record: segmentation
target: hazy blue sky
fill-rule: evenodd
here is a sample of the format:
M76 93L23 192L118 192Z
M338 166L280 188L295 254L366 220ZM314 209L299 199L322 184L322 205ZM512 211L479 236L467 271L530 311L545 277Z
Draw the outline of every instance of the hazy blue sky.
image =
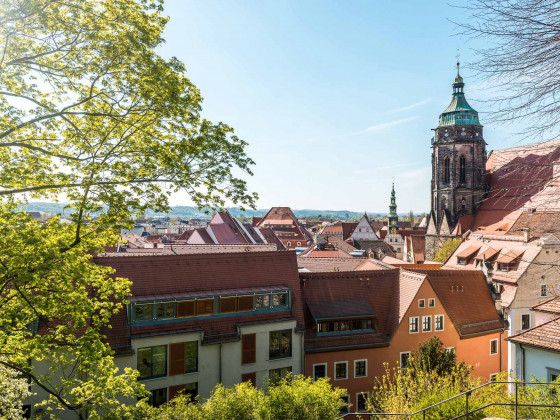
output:
M234 127L237 135L250 143L248 154L256 161L254 176L249 179L250 190L259 192L259 209L274 206L383 212L388 210L391 180L395 178L398 212L429 210L430 140L439 116L451 100L451 84L454 76L457 47L461 49L461 62L474 59L471 41L455 35L458 31L450 20L466 19L465 12L442 1L412 1L224 0L166 0L165 10L171 19L165 32L166 44L161 53L165 56L176 56L186 64L189 76L205 97L203 115L214 121L222 121ZM509 147L514 143L506 128L485 124L484 104L474 100L484 98L485 90L465 69L466 94L471 104L479 111L489 149ZM173 205L190 204L187 196L174 196Z

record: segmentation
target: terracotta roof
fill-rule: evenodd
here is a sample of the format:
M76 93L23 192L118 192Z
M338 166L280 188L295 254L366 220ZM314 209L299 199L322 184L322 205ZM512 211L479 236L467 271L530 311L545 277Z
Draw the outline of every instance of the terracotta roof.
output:
M506 340L511 342L560 352L560 318L556 318L532 328L524 331L516 335L506 338Z
M385 256L382 260L382 262L387 263L392 265L394 264L398 264L403 265L414 264L412 263L406 262L406 261L389 256Z
M456 328L462 336L486 332L503 328L503 323L498 314L485 278L483 273L478 270L428 270L414 269L413 272L426 274L433 288Z
M352 258L349 254L341 250L313 250L306 255L301 257L303 258Z
M343 240L346 240L351 237L352 234L358 224L358 222L342 222L343 238Z
M350 271L357 270L359 266L368 260L367 258L321 258L299 257L297 261L299 269L306 269L311 272L327 272Z
M482 261L484 260L489 261L491 260L500 253L501 249L499 247L498 249L490 247L487 247L487 249L481 253L474 258L478 261Z
M499 256L496 261L500 263L510 263L514 261L523 255L525 251L523 250L516 249L512 249Z
M557 296L550 299L531 308L531 309L539 312L543 312L547 313L560 315L560 297Z
M315 320L348 318L364 316L365 317L372 317L376 315L374 310L366 299L359 297L351 299L332 301L315 301L311 300L306 302L307 306Z
M461 253L456 254L456 257L461 258L467 258L467 259L471 257L476 253L478 252L481 247L482 246L476 245L472 245L460 252Z
M560 211L524 211L513 224L506 234L511 235L521 235L525 229L530 229L530 237L543 237L551 234L556 234L560 233Z
M381 263L377 260L371 258L367 258L363 263L356 268L357 271L378 270L383 270L388 268L392 268L392 267L385 264Z
M410 235L408 238L410 242L410 246L412 247L413 254L413 258L415 263L421 263L425 261L425 235Z
M204 343L222 340L226 336L238 338L235 324L241 322L269 322L280 319L295 318L300 329L303 327L303 308L295 253L286 251L270 251L251 253L172 255L152 256L125 256L120 258L94 257L96 263L113 267L115 271L114 276L125 277L131 281L132 299L148 299L163 292L170 295L190 293L210 293L222 290L276 287L290 287L292 295L292 309L270 313L250 314L236 316L185 320L149 325L128 327L124 308L111 318L111 327L104 332L113 347L122 349L130 346L130 336L170 334L186 330L202 330L204 334Z

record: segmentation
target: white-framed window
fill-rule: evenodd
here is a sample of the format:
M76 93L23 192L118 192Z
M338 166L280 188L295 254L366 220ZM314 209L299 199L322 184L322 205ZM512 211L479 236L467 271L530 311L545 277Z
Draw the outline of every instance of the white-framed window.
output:
M455 347L447 347L446 349L445 347L445 352L451 352L455 354Z
M346 361L343 361L339 362L335 362L334 367L335 372L334 377L335 381L336 380L348 379L348 362Z
M430 298L428 301L428 306L432 308L435 307L435 298Z
M529 313L523 313L525 314L521 314L521 330L525 330L531 328L531 314Z
M425 308L425 299L419 299L418 302L418 308Z
M288 247L291 247L291 241L287 241L286 244Z
M494 355L498 354L498 339L494 339L490 340L490 355Z
M357 393L356 396L356 411L359 412L365 412L367 408L367 406L366 402L369 396L369 392L364 392L362 393Z
M444 331L444 315L435 315L434 318L434 330L437 331Z
M411 352L409 351L405 352L400 352L399 362L401 368L405 368L411 355Z
M419 317L417 316L413 317L409 317L409 333L418 333L419 331Z
M540 297L547 297L548 295L548 285L546 284L541 284L540 287Z
M359 360L355 360L354 363L354 377L356 378L367 377L367 369L368 371L367 363L367 359L363 359Z
M432 319L431 315L426 315L428 316L422 316L422 332L431 332L432 330Z
M313 367L313 377L315 380L323 377L327 377L327 364L325 363L320 363L318 364L314 364Z
M340 412L340 414L347 414L349 411L350 402L350 398L349 395L344 395L342 396L341 397L342 402L343 401L345 405L341 407Z
M560 370L552 368L547 368L549 367L546 368L547 372L547 382L553 382L557 380L560 376Z
M301 242L299 240L296 245L299 247L301 246Z
M497 380L498 373L492 373L494 374L490 374L489 378L491 382L493 382Z

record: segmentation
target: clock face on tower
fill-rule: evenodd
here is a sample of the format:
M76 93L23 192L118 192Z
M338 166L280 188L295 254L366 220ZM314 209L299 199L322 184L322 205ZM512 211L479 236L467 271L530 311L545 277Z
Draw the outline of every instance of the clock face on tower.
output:
M396 234L396 228L393 227L391 230L392 235L393 234Z
M391 225L396 225L396 221L394 220L392 220Z

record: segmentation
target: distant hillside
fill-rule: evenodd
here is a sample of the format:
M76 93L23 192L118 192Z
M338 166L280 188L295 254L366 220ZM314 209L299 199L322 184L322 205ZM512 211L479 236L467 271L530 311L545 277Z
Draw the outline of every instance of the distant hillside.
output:
M332 218L340 220L357 219L364 213L345 210L338 210L292 209L298 218L310 217L311 218L321 216L324 218ZM211 213L210 208L206 212L193 206L174 206L169 213L158 213L149 211L145 216L152 217L176 217L185 219L198 218L207 218ZM32 202L27 206L26 211L36 211L48 214L68 214L72 213L72 209L64 209L66 203L58 203ZM269 209L262 209L241 211L238 207L229 207L228 210L233 216L242 217L264 216ZM371 217L379 217L387 215L382 213L367 213ZM399 215L407 218L408 213Z

